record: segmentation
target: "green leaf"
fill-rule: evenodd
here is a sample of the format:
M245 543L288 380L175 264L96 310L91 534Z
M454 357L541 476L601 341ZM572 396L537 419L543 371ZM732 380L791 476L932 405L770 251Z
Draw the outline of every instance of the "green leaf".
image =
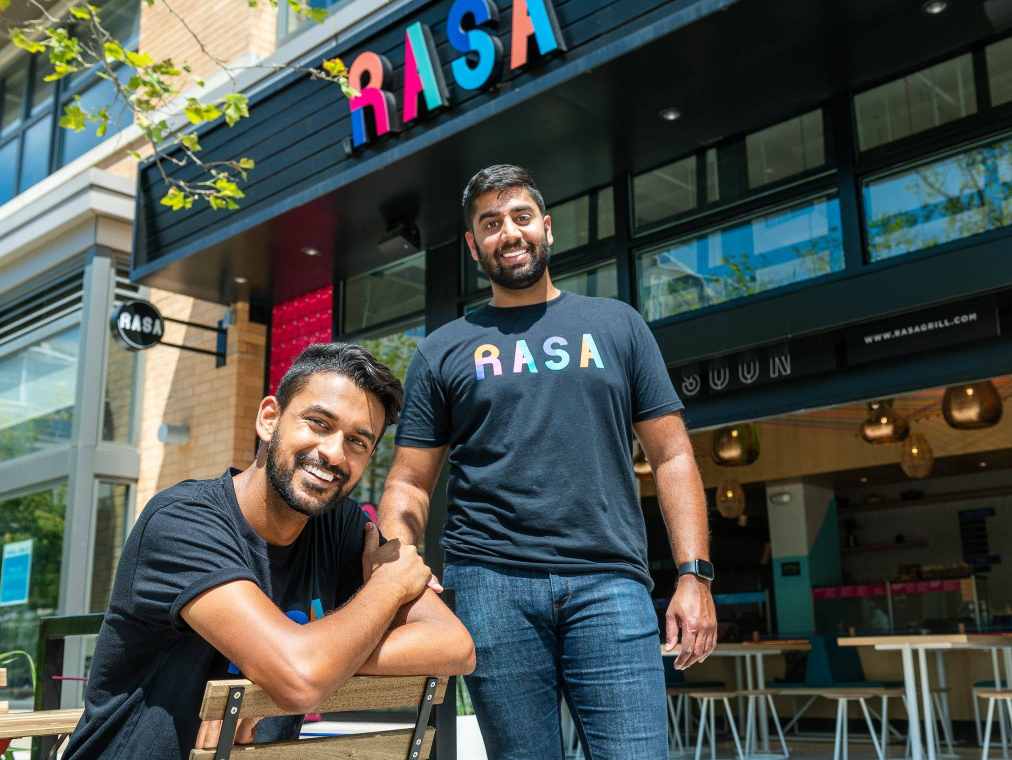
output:
M305 10L305 15L317 24L322 24L327 19L329 15L326 9L322 8L313 8L307 7Z
M240 93L231 93L226 96L225 115L226 121L230 127L237 123L241 118L249 116L248 101L247 97Z
M239 164L242 169L249 170L254 168L255 164L253 160L249 158L243 158L239 160Z
M5 10L9 7L11 0L0 0L0 12L4 11Z
M198 140L198 137L196 133L188 133L190 134L181 135L180 140L183 145L192 152L197 152L201 150Z
M189 64L185 64L181 67L185 72L190 73L192 72L192 68Z
M38 43L27 38L22 29L13 29L11 32L11 42L16 46L25 50L30 53L37 53L45 50L45 46Z
M161 199L160 203L169 207L173 210L188 209L192 207L193 200L192 196L184 193L177 187L172 187L165 196Z
M61 117L59 124L60 127L74 130L75 132L79 132L85 129L87 114L76 102L64 107L65 116Z
M155 60L147 53L142 53L130 51L126 51L125 54L127 61L136 69L144 68L151 65Z
M187 98L187 106L183 109L186 115L193 124L198 124L209 121L212 121L222 114L221 112L214 104L206 103L195 98Z
M107 41L104 47L106 59L110 61L122 61L125 56L124 50L118 42L114 41Z
M99 110L95 118L97 118L99 122L96 132L97 136L102 137L106 135L109 121L109 110L110 106L107 105Z
M361 93L353 88L349 85L341 81L340 86L342 92L346 98L351 99L359 97Z
M325 71L332 76L337 77L345 77L348 75L348 71L343 61L339 57L322 61L322 66Z
M225 201L215 195L208 196L208 201L212 209L216 210L225 207L226 205Z
M136 159L136 160L140 161L142 160L142 156L141 155L138 151L134 150L127 150L127 153Z
M89 9L78 7L70 8L70 12L74 17L87 20L90 19L91 15L88 10Z
M62 63L54 64L54 72L44 77L44 81L47 82L55 81L63 78L69 74L80 70L75 66L70 66Z

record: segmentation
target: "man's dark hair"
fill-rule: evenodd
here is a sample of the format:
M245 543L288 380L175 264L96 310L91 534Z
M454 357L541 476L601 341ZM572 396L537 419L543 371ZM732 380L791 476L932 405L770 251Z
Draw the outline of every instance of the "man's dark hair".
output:
M546 207L541 193L537 187L530 172L524 168L513 165L501 164L487 167L472 177L463 193L462 204L466 228L473 232L472 224L478 198L488 192L502 193L517 188L525 189L535 201L542 215L546 214Z
M371 393L379 399L385 411L384 431L390 425L398 423L404 395L402 383L388 367L377 361L373 355L361 346L345 343L333 342L311 345L302 351L284 375L275 394L282 412L296 395L303 390L313 375L325 372L333 373L346 377L362 390Z

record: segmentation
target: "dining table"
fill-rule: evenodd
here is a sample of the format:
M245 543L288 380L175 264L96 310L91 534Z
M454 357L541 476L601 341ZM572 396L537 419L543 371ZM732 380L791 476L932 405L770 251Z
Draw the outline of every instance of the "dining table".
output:
M710 657L735 657L735 691L764 689L766 684L765 669L763 658L768 655L781 655L791 652L808 652L811 648L809 640L801 638L787 638L734 643L717 643ZM766 706L761 699L758 703L759 712L757 721L763 752L770 752L769 733ZM738 696L738 704L739 722L744 730L744 719L743 698ZM680 645L676 645L673 651L667 652L662 644L662 657L676 657L680 651Z
M840 637L836 643L841 646L871 647L879 651L897 651L901 656L906 706L909 720L911 760L936 760L934 735L935 727L932 718L931 685L927 662L927 652L935 652L939 687L947 687L943 653L955 650L976 650L990 653L996 689L1001 690L1003 681L999 661L1003 660L1006 682L1012 682L1012 633L955 633L951 634L892 634ZM1007 746L1005 723L1001 721L1002 743ZM947 701L943 695L943 709L947 710ZM923 740L920 727L923 721ZM918 703L918 691L920 692L920 707ZM949 720L946 714L942 720ZM918 670L920 674L918 690Z

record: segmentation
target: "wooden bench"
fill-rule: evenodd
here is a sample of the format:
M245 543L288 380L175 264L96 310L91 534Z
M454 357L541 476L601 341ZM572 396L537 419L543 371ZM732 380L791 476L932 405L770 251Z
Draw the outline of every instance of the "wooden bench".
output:
M0 752L5 752L13 739L53 736L59 737L49 757L55 757L57 749L76 727L83 713L83 709L74 709L27 712L0 715Z
M262 688L247 680L208 681L199 714L202 721L223 720L217 749L193 749L189 760L227 760L232 756L246 760L282 760L298 758L332 758L336 760L424 760L429 757L435 732L428 724L432 706L443 702L449 679L420 676L356 676L310 712L325 713L406 707L419 708L415 728L249 745L233 745L238 719L288 716L296 714L278 707Z

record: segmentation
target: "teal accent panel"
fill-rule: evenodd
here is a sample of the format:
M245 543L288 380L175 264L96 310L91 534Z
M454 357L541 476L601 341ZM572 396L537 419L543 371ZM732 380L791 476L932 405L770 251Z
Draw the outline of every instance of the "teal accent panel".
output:
M773 561L775 604L778 634L782 635L805 634L810 633L814 626L809 557L805 556L777 558ZM782 566L786 563L798 563L801 572L797 575L783 576Z
M811 582L813 586L837 585L842 581L841 555L836 502L835 496L830 503L809 554L809 562Z

